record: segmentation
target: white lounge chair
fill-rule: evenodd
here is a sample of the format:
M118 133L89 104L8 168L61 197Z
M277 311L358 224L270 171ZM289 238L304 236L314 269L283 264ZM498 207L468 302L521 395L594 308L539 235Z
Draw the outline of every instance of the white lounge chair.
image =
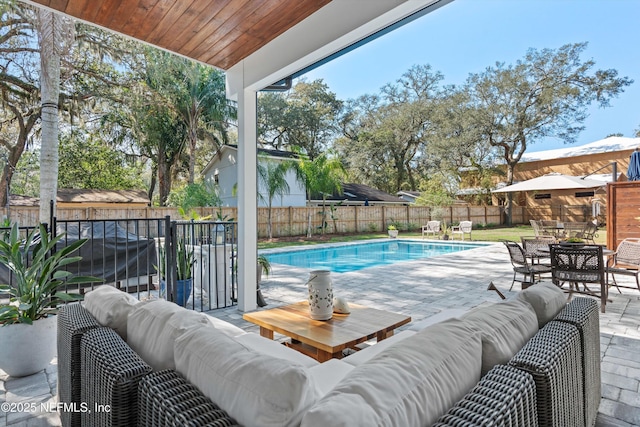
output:
M457 226L453 226L451 229L452 234L452 238L455 239L456 234L461 236L461 240L465 241L465 234L469 234L469 240L472 240L471 236L472 230L472 221L460 221L459 225Z
M435 237L440 235L440 230L441 232L440 225L440 221L432 220L433 221L428 221L428 223L424 226L422 226L422 238L424 239L426 235L433 234L434 236Z

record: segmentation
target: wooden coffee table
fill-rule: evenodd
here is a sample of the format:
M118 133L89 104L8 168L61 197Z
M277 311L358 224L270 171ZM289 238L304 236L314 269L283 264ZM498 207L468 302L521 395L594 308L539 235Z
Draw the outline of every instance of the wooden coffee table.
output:
M291 347L314 358L320 362L326 361L332 358L341 358L343 350L374 338L380 341L392 335L395 328L411 322L411 317L399 314L365 307L357 304L349 303L351 314L340 314L334 313L332 319L324 321L310 319L308 301L303 301L298 303L266 310L258 311L244 314L243 319L260 326L260 334L264 337L273 339L275 332L292 338L291 343L286 343Z

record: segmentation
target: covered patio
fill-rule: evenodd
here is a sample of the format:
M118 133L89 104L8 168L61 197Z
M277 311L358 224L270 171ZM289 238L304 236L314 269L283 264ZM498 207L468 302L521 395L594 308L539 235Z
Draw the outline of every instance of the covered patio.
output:
M456 254L366 269L350 273L332 273L336 296L342 296L349 301L379 309L411 315L413 324L449 308L469 308L501 301L497 293L486 290L490 281L509 299L521 290L516 285L510 293L512 271L508 255L502 244L493 245ZM607 304L606 313L600 315L600 336L602 360L602 398L596 425L600 427L640 425L640 403L638 399L640 383L640 365L636 357L640 349L640 298L637 291L625 290L620 294L613 288L610 294L612 302ZM57 365L54 363L45 371L29 377L12 379L0 372L0 401L15 402L53 402L55 398ZM265 298L269 304L265 309L306 299L308 270L274 264L273 272L261 286ZM60 425L56 412L0 413L0 425ZM243 320L235 307L208 313L252 332L258 332L259 327ZM620 277L627 283L634 284L632 277ZM285 336L275 336L283 341Z

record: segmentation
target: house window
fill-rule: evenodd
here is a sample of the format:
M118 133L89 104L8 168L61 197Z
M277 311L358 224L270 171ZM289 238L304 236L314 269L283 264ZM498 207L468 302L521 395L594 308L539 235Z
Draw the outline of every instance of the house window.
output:
M546 193L544 194L535 194L534 197L536 200L541 199L549 199L551 198L551 194L550 193Z
M583 197L593 197L594 195L594 191L588 191L584 192L576 192L575 195L576 198Z

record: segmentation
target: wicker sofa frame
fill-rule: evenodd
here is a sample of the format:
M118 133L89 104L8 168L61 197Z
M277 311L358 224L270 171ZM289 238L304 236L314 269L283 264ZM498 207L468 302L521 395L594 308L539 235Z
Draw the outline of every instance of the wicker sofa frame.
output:
M599 303L592 298L576 297L555 318L538 331L509 362L507 366L496 366L458 403L439 419L436 427L509 426L551 427L556 426L594 426L601 397L599 313ZM497 392L497 382L501 383L503 395Z
M594 426L600 399L599 305L594 299L578 297L572 300L556 317L539 330L507 364L496 366L434 425L441 427L504 426ZM92 411L69 417L62 416L63 426L77 425L92 426L207 426L222 427L238 425L233 419L175 371L169 370L154 372L113 330L99 326L80 304L71 304L60 309L58 338L59 354L58 380L60 402L111 405L110 413Z
M101 326L81 304L68 304L60 309L58 316L58 385L59 401L79 410L61 412L62 426L120 427L141 426L147 427L184 426L192 427L205 426L219 427L238 426L234 419L173 370L153 372L150 366L141 359L114 330Z

